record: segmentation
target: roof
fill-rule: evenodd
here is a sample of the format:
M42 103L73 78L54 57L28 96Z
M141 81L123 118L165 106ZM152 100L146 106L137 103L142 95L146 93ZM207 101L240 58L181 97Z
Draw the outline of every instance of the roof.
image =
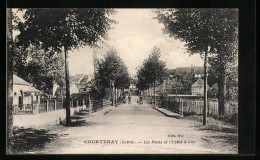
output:
M176 69L167 69L166 72L167 73L170 75L174 75L176 71Z
M84 73L82 74L77 74L73 76L70 76L70 81L73 83L79 83L84 84L84 85L90 81L92 80L90 79L94 78L90 75L85 75Z
M179 75L184 74L193 70L195 74L203 74L204 72L203 67L180 67L176 68L176 74Z
M23 85L30 86L30 84L21 78L16 75L13 75L13 84L19 85Z
M16 85L23 85L28 86L22 90L25 92L39 92L41 91L32 86L27 82L21 78L15 75L13 75L13 84Z
M26 91L33 92L39 92L41 91L35 88L36 87L29 86Z
M86 85L83 85L79 83L74 83L74 84L78 89L82 89L82 90L86 88Z
M77 74L73 76L71 74L70 79L71 81L78 82L82 77L83 76L85 75L83 74Z
M203 79L199 78L201 79L199 79L191 86L200 86L204 85L204 83Z

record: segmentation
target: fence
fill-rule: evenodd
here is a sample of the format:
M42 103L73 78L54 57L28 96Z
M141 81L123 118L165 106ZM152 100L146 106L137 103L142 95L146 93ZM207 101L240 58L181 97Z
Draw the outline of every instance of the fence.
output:
M181 102L183 106L183 111L184 113L197 114L203 114L204 106L204 102L201 100L185 100L184 98L183 102ZM238 103L236 102L227 102L225 105L225 115L232 115L238 113ZM219 114L218 107L218 101L209 101L207 105L207 110L208 114L213 115L217 115Z
M145 96L143 97L145 102L149 104L154 104L154 96ZM157 105L159 102L159 96L156 96L155 100Z
M50 112L52 111L64 109L66 108L66 101L62 99L57 99L59 100L48 100L41 102L43 103L31 104L22 105L18 106L19 105L14 106L13 113L16 114L29 114ZM111 105L111 101L109 99L105 99L91 100L92 106L93 107L89 107L91 106L88 100L84 101L83 97L78 99L75 99L70 101L70 107L72 107L76 109L76 111L79 111L85 109L89 111L90 112L95 112L101 109L110 105ZM82 106L86 105L85 108Z
M91 101L93 105L92 110L92 112L95 112L103 108L103 107L107 107L107 106L111 105L111 101L107 99L99 99L97 100L93 100Z
M13 113L16 114L31 114L33 111L33 107L32 109L33 105L31 104L23 104L19 105L14 105Z

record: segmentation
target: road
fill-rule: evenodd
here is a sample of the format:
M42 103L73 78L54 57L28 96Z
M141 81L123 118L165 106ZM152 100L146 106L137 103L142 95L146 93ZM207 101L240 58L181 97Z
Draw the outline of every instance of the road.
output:
M205 131L196 130L194 126L198 124L190 120L176 119L177 118L166 117L161 113L154 109L148 104L139 105L136 101L136 97L132 97L132 104L121 104L116 107L109 107L95 113L87 115L83 115L82 119L78 119L79 125L72 127L70 127L60 134L66 135L54 140L50 143L46 144L45 148L39 151L35 151L35 153L46 154L185 154L204 153L208 154L223 153L234 153L228 150L221 151L219 147L201 138L207 134Z

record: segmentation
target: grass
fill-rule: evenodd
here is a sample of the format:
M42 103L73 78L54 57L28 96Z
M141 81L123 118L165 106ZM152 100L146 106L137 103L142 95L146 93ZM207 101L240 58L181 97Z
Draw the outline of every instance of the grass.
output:
M232 146L232 152L236 153L237 151L238 133L238 129L237 125L231 124L235 122L226 117L210 116L207 119L207 125L205 126L202 125L203 117L202 115L193 115L187 116L187 114L185 118L184 116L183 119L192 120L192 121L201 122L196 125L195 126L196 129L202 131L206 131L207 134L203 137L202 138L203 140L208 142L210 144L214 144L214 146L218 146L216 148L225 152L225 149L228 149L228 146ZM227 144L224 147L223 144Z

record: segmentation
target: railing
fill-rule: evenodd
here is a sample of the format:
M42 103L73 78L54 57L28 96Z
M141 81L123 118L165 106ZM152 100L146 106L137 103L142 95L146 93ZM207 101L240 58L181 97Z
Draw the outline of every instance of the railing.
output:
M91 102L93 103L92 112L94 112L98 111L104 107L106 107L110 105L111 105L111 101L106 99L99 99L97 100L92 100Z
M16 114L32 114L43 113L57 110L66 109L66 101L58 100L48 100L41 103L34 104L18 105L14 106L13 113ZM70 107L77 107L77 111L79 111L85 109L90 111L88 112L95 112L101 109L110 105L111 105L111 101L107 99L103 99L93 100L89 101L91 102L90 104L88 100L85 101L83 98L78 98L80 99L75 99L70 101ZM86 105L86 107L83 106Z
M63 109L63 103L61 102L56 102L56 109L58 110Z
M55 109L55 102L49 102L48 105L48 111L54 111Z
M183 99L181 103L180 101L180 106L182 102L183 107L183 111L184 113L195 114L203 114L204 107L204 103L203 100L187 100ZM225 105L225 115L230 115L237 114L238 112L238 103L236 102L227 102ZM217 115L219 114L218 105L218 101L208 101L207 106L207 110L208 114L213 115Z
M32 106L34 105L30 104L23 104L21 105L14 105L13 112L15 114L31 114L33 110Z
M39 106L39 113L47 112L47 104L45 103L40 103Z

